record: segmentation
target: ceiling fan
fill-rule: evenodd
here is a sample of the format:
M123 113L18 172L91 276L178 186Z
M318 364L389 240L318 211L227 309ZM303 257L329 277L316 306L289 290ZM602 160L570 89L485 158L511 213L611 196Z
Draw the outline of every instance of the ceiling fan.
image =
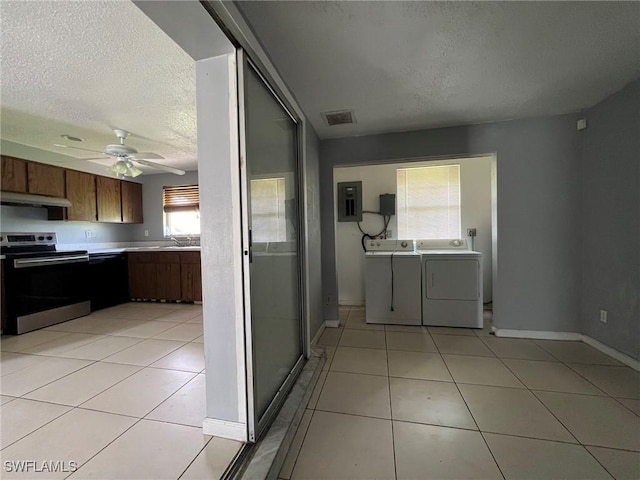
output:
M129 136L129 132L121 129L114 129L114 133L119 138L119 143L107 145L104 152L60 144L55 144L55 146L66 148L90 151L103 154L103 157L86 158L82 160L97 160L111 157L115 159L115 163L108 168L108 171L120 177L135 177L143 173L135 164L136 163L179 175L184 175L186 171L154 162L148 161L149 159L156 160L165 158L160 155L150 152L139 152L134 148L124 143L126 138Z

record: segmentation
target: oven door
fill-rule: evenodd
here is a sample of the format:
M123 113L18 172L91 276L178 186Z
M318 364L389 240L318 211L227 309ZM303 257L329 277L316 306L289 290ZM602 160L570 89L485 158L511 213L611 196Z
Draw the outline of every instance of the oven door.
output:
M88 254L74 254L73 255L42 257L28 257L9 259L5 276L9 333L19 334L89 314L90 308L88 281Z

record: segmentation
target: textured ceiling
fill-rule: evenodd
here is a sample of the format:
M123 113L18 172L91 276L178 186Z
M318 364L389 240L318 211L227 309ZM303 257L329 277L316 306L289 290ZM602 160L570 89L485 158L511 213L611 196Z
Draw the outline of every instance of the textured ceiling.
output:
M640 76L640 3L636 2L346 2L261 2L240 2L244 14L321 137L336 137L474 123L577 111L594 104ZM328 127L321 118L321 112L354 108L357 124Z
M75 157L95 157L92 153L53 147L54 142L103 151L106 144L118 142L111 129L118 128L128 130L133 134L126 142L140 151L151 151L166 157L161 163L189 170L197 169L195 61L130 1L1 1L0 6L1 21L2 87L0 94L1 113L0 136L5 140ZM80 144L62 140L60 134L70 134L87 140ZM155 169L143 168L147 173L158 173Z

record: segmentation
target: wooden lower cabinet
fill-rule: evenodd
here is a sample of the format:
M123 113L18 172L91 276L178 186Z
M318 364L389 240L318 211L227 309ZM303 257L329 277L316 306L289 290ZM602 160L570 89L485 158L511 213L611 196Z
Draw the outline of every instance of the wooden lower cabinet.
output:
M201 266L194 264L181 264L181 271L182 299L186 301L202 301L202 293Z
M200 252L136 252L128 254L130 298L134 299L151 300L184 301L190 302L202 300Z
M6 301L5 291L4 268L4 260L0 260L0 277L1 275L0 286L1 291L0 294L0 301L1 305L0 310L0 321L1 323L0 328L4 333L7 329Z

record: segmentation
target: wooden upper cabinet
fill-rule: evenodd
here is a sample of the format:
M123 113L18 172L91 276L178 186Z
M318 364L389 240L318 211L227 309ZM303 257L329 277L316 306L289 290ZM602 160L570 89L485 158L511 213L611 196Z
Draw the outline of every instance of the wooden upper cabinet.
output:
M27 162L28 193L35 194L59 197L65 197L65 169L54 166L31 162Z
M121 181L122 197L122 219L123 223L143 223L142 192L142 184L126 181Z
M121 185L121 180L107 177L97 176L96 181L97 209L97 218L99 222L122 223Z
M72 170L67 170L66 175L66 185L67 199L71 202L72 206L67 208L67 220L90 221L96 222L97 218L96 178L96 176L91 174Z
M1 155L1 190L4 191L23 193L27 193L27 162L21 159Z

